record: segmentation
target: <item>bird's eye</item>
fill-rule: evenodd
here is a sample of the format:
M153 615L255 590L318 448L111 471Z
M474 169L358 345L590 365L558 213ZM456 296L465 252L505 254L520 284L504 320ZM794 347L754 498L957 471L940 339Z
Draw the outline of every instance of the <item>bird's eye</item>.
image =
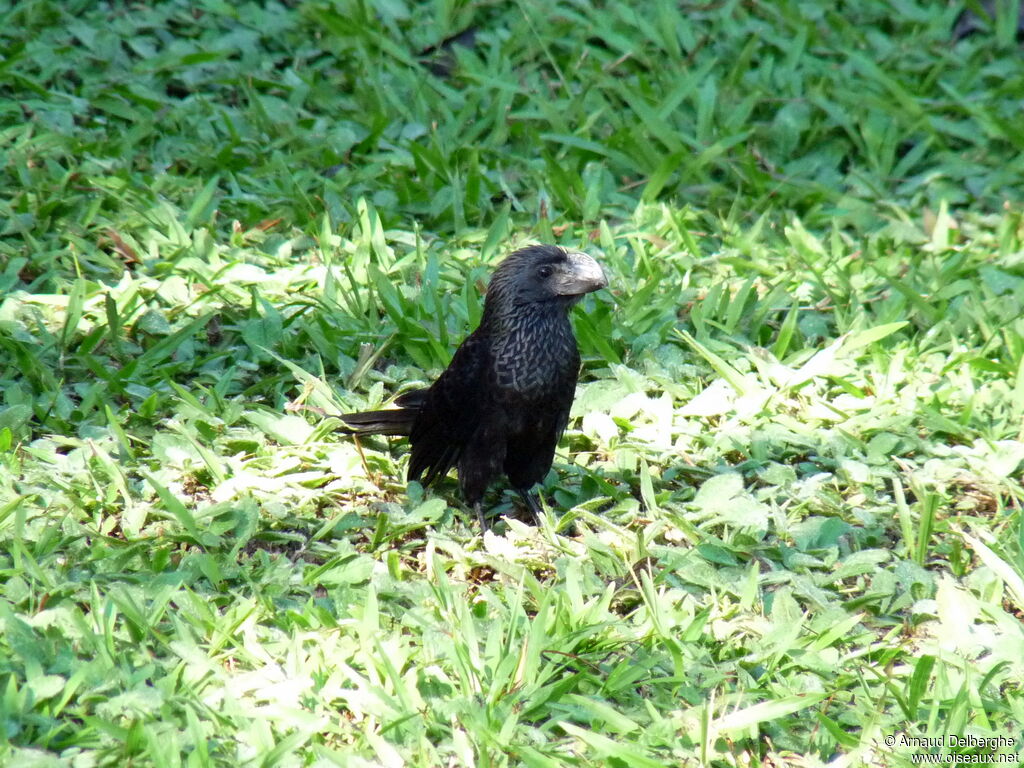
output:
M538 268L538 274L540 277L545 279L551 276L553 272L553 268L548 265L543 265Z

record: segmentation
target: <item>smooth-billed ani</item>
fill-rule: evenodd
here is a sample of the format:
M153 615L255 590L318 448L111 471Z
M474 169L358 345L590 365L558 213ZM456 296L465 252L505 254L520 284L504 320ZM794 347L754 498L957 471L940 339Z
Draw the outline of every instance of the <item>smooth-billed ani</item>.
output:
M408 435L412 446L407 478L429 484L457 466L461 491L484 525L481 503L486 488L503 473L538 517L541 509L529 490L545 476L552 464L555 447L566 426L580 368L580 357L567 313L586 294L608 285L600 265L590 255L549 245L534 245L517 250L499 264L487 288L481 324L461 343L448 367L429 388L409 391L396 398L397 409L346 414L341 417L351 434Z

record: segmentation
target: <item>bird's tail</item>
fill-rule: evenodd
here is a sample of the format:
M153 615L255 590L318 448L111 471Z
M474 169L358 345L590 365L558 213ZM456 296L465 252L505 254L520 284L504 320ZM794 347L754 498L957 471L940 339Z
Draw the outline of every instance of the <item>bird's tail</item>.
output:
M350 413L339 416L347 428L342 429L350 434L369 435L379 434L381 435L408 436L411 432L416 412L408 409L396 409Z
M410 435L423 398L424 390L412 390L396 399L396 404L401 406L397 409L381 410L343 414L339 416L346 426L343 430L349 434L405 436Z

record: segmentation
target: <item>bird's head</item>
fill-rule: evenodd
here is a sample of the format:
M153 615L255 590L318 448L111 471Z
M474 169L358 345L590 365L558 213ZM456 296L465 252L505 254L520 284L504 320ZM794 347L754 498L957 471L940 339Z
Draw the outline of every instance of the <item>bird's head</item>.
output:
M485 310L500 303L505 310L532 304L548 304L570 306L587 293L607 287L607 279L600 265L588 254L551 245L535 245L520 249L509 255L497 268L488 287Z

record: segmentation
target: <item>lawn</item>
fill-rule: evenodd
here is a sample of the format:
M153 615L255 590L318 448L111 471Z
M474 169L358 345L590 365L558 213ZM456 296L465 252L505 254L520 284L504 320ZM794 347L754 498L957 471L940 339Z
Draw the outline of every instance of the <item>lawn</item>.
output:
M324 0L153 2L0 0L0 766L183 766L909 766L927 760L1018 763L1024 755L1024 50L1017 38L1017 2L999 0L990 19L980 5L905 0L672 2ZM531 240L584 248L603 264L611 283L572 312L584 362L572 418L542 490L546 514L536 527L514 493L497 486L486 499L496 522L485 534L449 479L431 490L405 484L406 443L341 435L336 414L386 405L398 392L433 380L480 317L482 289L497 261Z

